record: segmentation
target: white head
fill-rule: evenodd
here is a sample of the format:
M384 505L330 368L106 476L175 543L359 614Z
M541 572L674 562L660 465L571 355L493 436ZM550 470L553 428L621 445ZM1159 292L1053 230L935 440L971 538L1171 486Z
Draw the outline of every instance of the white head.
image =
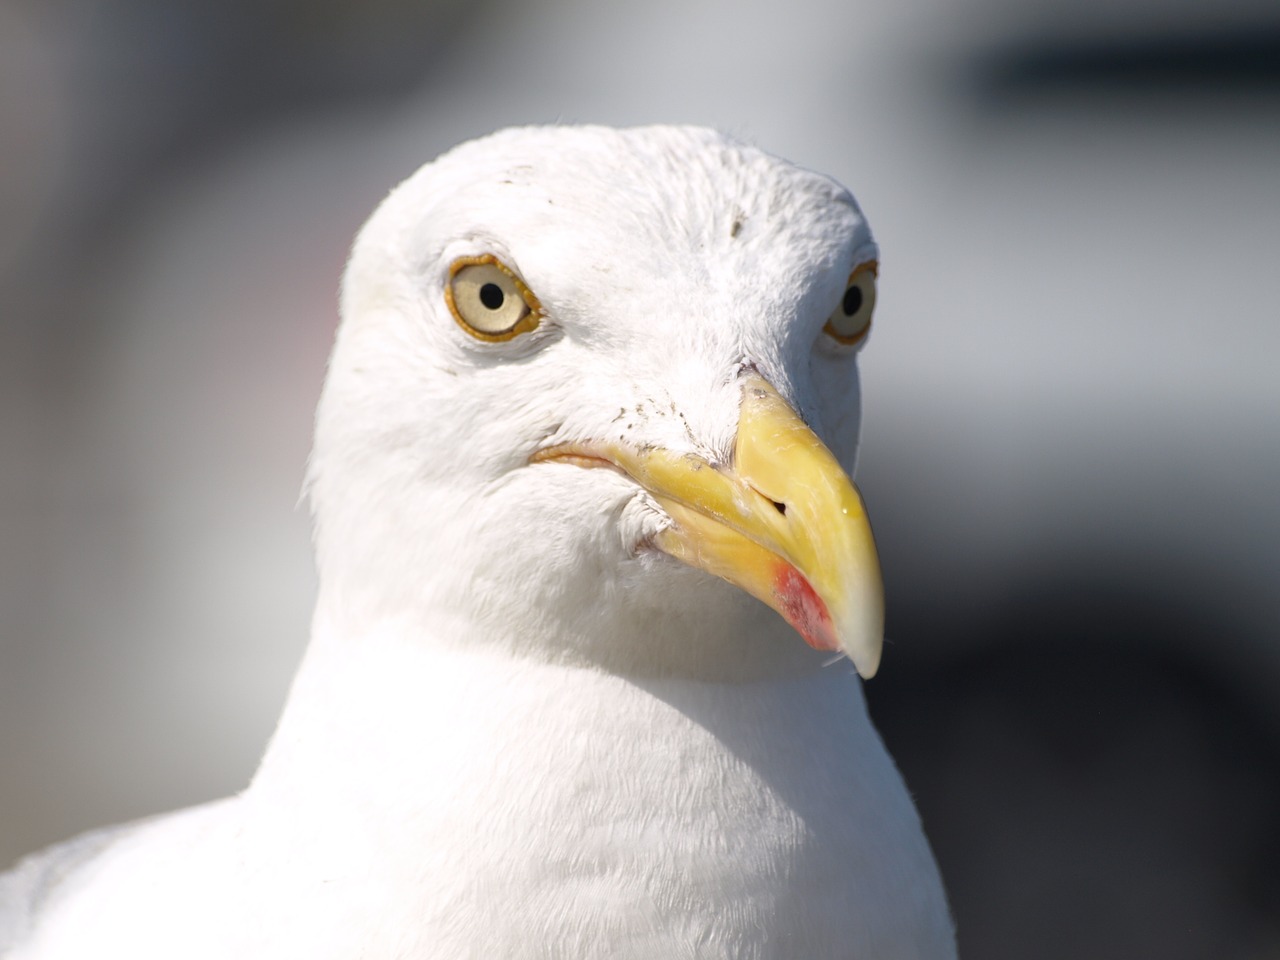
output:
M347 633L386 617L422 626L423 642L506 645L528 656L595 663L625 672L739 676L812 669L823 659L745 591L761 596L797 623L796 597L770 596L757 575L723 569L748 561L703 549L706 517L754 539L743 548L782 564L769 530L757 536L721 513L740 509L743 489L782 524L790 498L764 489L763 474L726 481L743 456L736 446L747 403L770 404L769 383L789 408L773 405L821 439L848 473L853 469L860 415L856 355L874 294L875 243L851 194L833 181L703 129L559 127L508 130L462 145L419 170L390 195L359 233L344 280L341 326L319 410L310 478L323 606L347 622ZM825 589L791 556L839 621L832 636L873 673L879 650L879 611L835 615L844 586ZM507 336L502 315L476 320L478 283L505 284L505 309L533 309ZM860 607L878 604L878 570L860 570L869 585ZM695 493L667 476L674 465L689 472ZM843 621L857 618L867 636L849 640ZM820 516L802 538L827 534Z

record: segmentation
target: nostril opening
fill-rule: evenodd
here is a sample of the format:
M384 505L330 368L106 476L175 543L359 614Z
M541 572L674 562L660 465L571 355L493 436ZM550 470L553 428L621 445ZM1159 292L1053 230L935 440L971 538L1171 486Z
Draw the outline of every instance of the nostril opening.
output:
M785 516L787 511L786 503L776 501L772 501L775 508L779 513L780 515Z

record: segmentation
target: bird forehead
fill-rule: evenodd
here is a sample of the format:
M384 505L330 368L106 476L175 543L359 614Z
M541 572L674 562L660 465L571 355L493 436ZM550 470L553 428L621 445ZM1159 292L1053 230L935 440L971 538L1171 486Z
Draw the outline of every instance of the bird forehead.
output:
M742 303L751 303L751 315L767 319L773 305L796 305L827 273L843 274L830 283L843 283L854 251L871 243L868 228L851 195L836 182L704 129L658 127L624 131L589 128L538 128L508 131L458 147L418 174L432 201L415 203L423 213L411 246L438 266L461 254L494 253L511 265L559 320L595 325L606 317L616 332L650 333L670 318L690 334L722 329L726 315L740 316Z
M418 249L428 252L429 238L486 241L506 249L520 271L532 274L544 269L551 275L618 274L684 276L732 275L746 270L791 276L797 264L832 261L870 235L852 196L836 182L704 129L659 127L620 131L591 128L537 128L508 131L461 146L422 170L416 178L436 202L411 201L423 212Z

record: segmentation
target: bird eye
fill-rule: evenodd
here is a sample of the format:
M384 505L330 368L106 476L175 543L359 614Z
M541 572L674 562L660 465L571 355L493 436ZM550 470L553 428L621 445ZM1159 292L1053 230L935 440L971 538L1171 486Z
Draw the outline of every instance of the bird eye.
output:
M504 341L536 328L541 318L541 307L537 299L517 276L494 256L460 258L451 265L449 281L445 291L446 302L458 323L472 336L485 341Z
M829 317L824 327L825 332L839 342L846 344L854 344L864 338L869 329L876 298L876 280L878 265L876 261L870 261L857 267L851 275L840 305Z

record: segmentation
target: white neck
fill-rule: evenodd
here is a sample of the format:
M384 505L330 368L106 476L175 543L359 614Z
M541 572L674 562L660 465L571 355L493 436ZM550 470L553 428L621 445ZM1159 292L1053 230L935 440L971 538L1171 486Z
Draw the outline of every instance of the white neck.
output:
M319 604L311 642L280 723L254 784L267 783L285 769L288 780L303 769L317 776L340 765L338 759L359 765L387 762L412 777L412 758L437 749L440 729L498 738L491 746L500 747L506 739L526 745L531 731L522 724L535 715L537 728L558 739L593 731L606 740L617 735L602 728L635 719L601 710L609 706L565 693L574 690L612 691L622 697L663 702L735 749L741 737L787 738L793 725L808 723L807 711L830 706L771 696L761 700L760 691L802 682L842 691L839 717L830 716L833 740L844 743L850 730L870 729L859 683L849 662L842 660L825 669L815 668L824 655L807 649L779 620L778 626L788 649L777 659L796 668L762 682L756 669L744 672L730 664L715 676L656 676L644 670L625 675L579 659L558 663L512 653L518 642L492 638L468 644L462 613L457 624L436 621L435 632L454 641L424 636L416 619L385 619L356 635L336 626ZM793 662L786 657L792 648L801 650ZM760 606L760 616L775 617Z
M770 682L719 683L685 678L630 679L598 669L517 658L491 647L475 651L424 643L387 622L359 637L336 636L318 616L313 642L277 734L249 793L249 832L287 853L293 883L325 899L323 936L347 926L367 930L359 911L397 917L436 946L430 955L463 955L481 941L493 956L533 956L528 930L553 943L582 943L575 955L608 955L623 943L633 956L669 956L674 944L704 941L709 929L726 931L705 956L756 956L738 938L768 928L812 947L796 955L848 955L850 889L876 888L885 897L882 918L856 933L869 946L890 936L920 907L921 892L902 888L908 877L935 876L912 806L866 715L859 682L846 662L813 676ZM564 905L584 902L599 902L601 921L593 927ZM653 951L637 950L637 931L654 928ZM368 891L391 891L386 901Z

